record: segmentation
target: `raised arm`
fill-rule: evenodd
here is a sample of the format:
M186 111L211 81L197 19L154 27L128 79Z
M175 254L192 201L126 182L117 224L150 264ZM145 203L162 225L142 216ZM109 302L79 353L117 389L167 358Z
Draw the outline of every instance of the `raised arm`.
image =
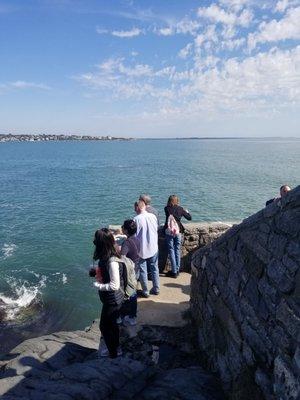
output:
M183 216L188 220L192 220L192 217L190 213L186 210L182 208L182 216Z

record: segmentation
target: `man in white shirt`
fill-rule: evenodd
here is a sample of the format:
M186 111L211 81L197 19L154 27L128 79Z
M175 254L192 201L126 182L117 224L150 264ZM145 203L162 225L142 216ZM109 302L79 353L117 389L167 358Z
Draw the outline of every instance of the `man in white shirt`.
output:
M147 265L151 272L153 287L150 291L150 294L159 295L159 280L158 257L158 236L157 232L158 228L158 222L155 215L147 212L145 203L141 199L135 204L135 208L137 215L134 219L137 225L137 231L136 235L139 245L139 277L142 288L142 297L149 297L149 294L147 285L148 281L147 272Z

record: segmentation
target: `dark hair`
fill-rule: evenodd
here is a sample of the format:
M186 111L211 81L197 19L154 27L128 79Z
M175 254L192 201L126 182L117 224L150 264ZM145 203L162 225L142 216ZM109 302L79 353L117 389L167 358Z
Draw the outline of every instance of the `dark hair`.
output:
M179 199L177 195L170 195L168 199L167 206L170 206L179 205Z
M129 236L130 236L134 235L137 231L137 225L135 221L131 219L127 220L125 220L122 227L123 228L128 232Z
M108 228L103 228L96 231L94 236L94 240L93 242L95 246L94 254L93 258L96 260L100 260L106 262L110 257L114 256L118 257L119 256L118 252L115 247L115 240L113 235Z

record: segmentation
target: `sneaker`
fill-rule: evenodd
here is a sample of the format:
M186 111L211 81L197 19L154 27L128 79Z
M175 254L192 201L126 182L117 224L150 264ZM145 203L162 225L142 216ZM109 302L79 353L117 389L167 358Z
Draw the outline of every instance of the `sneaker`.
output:
M109 352L107 348L102 348L104 349L99 350L99 357L103 358L104 357L109 357ZM118 347L117 354L117 356L122 356L122 351L121 347Z
M177 273L171 272L173 271L169 271L164 275L167 277L171 277L176 279L177 277Z
M136 317L133 317L125 316L123 321L123 325L126 326L135 326L137 324Z
M109 352L107 348L106 349L102 348L104 349L99 350L98 355L99 353L99 357L107 357L109 356Z
M137 292L137 296L140 297L145 298L149 298L149 293L147 292L141 291L143 290L138 290Z
M121 347L119 345L117 352L117 356L122 356L123 354Z
M153 288L150 290L150 294L153 295L159 295L160 291L159 293L159 290Z
M100 338L98 353L98 356L101 357L108 357L109 355L109 353L105 342L103 337Z

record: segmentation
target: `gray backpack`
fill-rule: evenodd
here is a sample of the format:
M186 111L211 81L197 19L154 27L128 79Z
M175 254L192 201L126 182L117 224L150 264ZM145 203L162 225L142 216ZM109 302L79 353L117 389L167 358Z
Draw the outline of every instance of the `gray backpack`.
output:
M121 289L124 293L125 299L130 297L136 293L137 286L137 282L135 270L135 265L133 261L129 258L123 255L119 258L117 257L113 257L112 256L111 261L115 261L119 263L122 263L124 267L123 269L124 273L124 290L122 287Z

